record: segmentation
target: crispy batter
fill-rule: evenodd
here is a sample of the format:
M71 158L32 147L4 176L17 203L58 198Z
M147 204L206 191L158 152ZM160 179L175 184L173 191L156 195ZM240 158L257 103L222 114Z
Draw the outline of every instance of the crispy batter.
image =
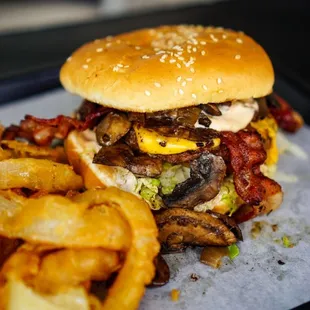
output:
M29 244L25 244L7 260L2 269L1 274L2 282L13 277L22 280L37 291L46 294L52 294L69 288L73 286L78 286L89 280L107 280L113 271L114 273L120 266L119 254L116 252L99 248L93 249L59 249L51 247L41 246L36 246Z
M48 192L65 192L69 190L76 190L82 188L83 184L82 178L74 172L72 167L68 165L56 163L48 160L27 158L18 158L16 159L9 159L0 161L0 189L20 188L24 187L33 190L44 190Z
M21 238L30 242L49 244L60 247L80 248L85 247L89 248L100 247L116 250L128 250L131 238L130 229L126 221L120 216L120 212L114 208L102 205L90 208L92 204L85 201L80 203L72 201L64 197L52 195L45 196L37 199L28 199L12 193L7 193L7 197L0 195L0 235L12 238ZM107 195L105 199L110 199Z
M4 150L9 154L10 158L29 158L46 159L61 163L68 163L68 161L63 147L59 146L54 148L38 146L29 144L28 143L14 140L3 140L0 142L0 146L6 150Z
M132 242L129 251L127 252L124 264L111 288L109 289L107 298L104 301L102 309L116 310L121 309L136 309L144 293L146 285L150 283L155 273L153 261L159 251L159 244L157 240L157 228L151 212L147 204L136 197L130 194L113 187L102 190L90 190L81 195L79 199L88 199L89 196L97 203L102 203L115 208L120 211L127 220L130 226L132 234Z
M0 268L1 268L3 264L10 255L15 252L15 251L21 244L22 243L21 240L17 239L11 239L4 237L0 237Z

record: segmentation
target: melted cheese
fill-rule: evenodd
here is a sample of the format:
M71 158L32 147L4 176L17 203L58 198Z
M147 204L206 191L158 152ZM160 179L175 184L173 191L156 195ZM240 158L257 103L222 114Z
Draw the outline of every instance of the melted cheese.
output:
M209 128L219 131L229 131L236 132L240 130L245 128L251 121L255 113L258 109L258 105L256 101L252 99L243 102L239 101L234 102L231 106L220 105L219 108L222 113L222 116L215 116L207 115L210 120L211 120L211 124ZM195 127L205 127L197 123L196 122Z
M272 165L276 164L278 161L278 157L279 157L276 139L278 128L276 122L273 117L267 117L262 120L260 120L256 122L251 122L251 126L256 129L265 141L269 139L270 139L270 143L268 149L266 149L267 154L267 158L265 162L265 164L269 166Z
M153 154L160 154L164 155L175 154L181 153L190 150L194 150L198 149L202 146L199 142L198 146L196 142L181 138L173 137L167 137L159 134L155 131L138 126L133 126L136 134L138 144L140 150L146 153ZM217 147L220 143L220 139L216 138L217 139L213 139L213 147Z

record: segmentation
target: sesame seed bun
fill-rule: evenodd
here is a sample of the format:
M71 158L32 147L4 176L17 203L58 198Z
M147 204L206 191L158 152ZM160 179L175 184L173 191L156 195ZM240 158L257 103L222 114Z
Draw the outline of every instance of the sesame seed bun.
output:
M268 56L261 46L248 36L240 32L210 27L179 25L181 26L163 26L158 28L144 29L98 40L86 44L73 53L61 69L60 78L62 85L69 91L96 103L122 110L141 112L150 112L196 105L209 102L218 103L233 100L261 97L271 93L274 82L274 74L272 65Z

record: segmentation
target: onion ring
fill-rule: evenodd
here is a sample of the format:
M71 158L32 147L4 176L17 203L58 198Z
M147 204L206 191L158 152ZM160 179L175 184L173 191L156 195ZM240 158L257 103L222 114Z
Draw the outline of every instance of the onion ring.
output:
M58 247L82 248L83 247L88 248L101 247L114 250L128 250L131 240L130 227L118 210L101 205L89 209L91 204L85 202L81 203L73 202L69 199L61 196L49 195L36 199L28 199L18 195L14 195L7 193L8 198L0 195L0 235L11 238L21 238L27 241L35 243L51 244Z
M64 147L60 146L53 148L33 145L28 143L14 140L0 140L0 146L4 148L6 152L10 154L10 158L27 158L48 159L56 162L63 163L67 163L68 161L64 149Z
M57 163L47 160L42 159L22 158L10 159L0 161L0 189L20 188L24 187L33 190L45 190L49 192L65 192L69 190L74 190L82 188L83 184L82 177L76 174L71 166Z
M10 278L18 279L22 280L38 292L46 294L54 294L72 287L80 286L83 282L91 280L107 280L112 273L119 269L120 265L119 255L116 251L107 250L99 248L95 249L54 249L53 247L37 246L26 244L19 248L5 263L1 272L1 278L5 281Z
M108 205L115 208L120 211L127 220L131 228L132 236L132 241L130 249L126 254L126 258L124 264L111 288L109 290L107 296L102 305L102 310L137 309L145 290L145 286L151 282L155 274L154 259L158 253L160 246L157 239L158 233L154 219L148 205L143 201L129 193L120 190L114 187L109 188L97 190L90 190L75 197L79 201L87 200L91 197L93 203Z

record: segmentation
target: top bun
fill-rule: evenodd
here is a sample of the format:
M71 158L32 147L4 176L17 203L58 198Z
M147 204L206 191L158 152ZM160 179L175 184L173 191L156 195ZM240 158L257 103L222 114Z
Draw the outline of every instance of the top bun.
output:
M61 69L60 76L61 83L67 90L91 101L99 104L121 110L140 112L150 112L196 105L202 103L219 103L231 100L238 100L261 97L271 93L274 82L274 74L271 62L263 48L252 39L243 33L219 28L185 25L177 26L163 26L158 28L144 29L98 40L86 44L73 53Z

